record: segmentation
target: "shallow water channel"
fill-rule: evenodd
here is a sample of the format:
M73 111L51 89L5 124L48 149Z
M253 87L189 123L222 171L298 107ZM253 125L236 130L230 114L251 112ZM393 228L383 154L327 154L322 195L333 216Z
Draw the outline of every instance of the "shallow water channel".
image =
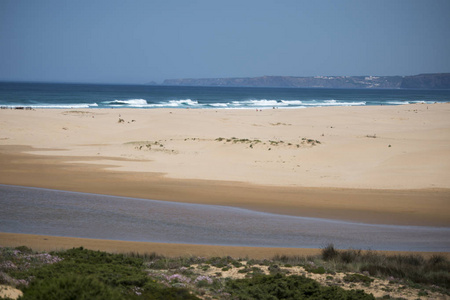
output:
M222 206L191 204L81 193L51 190L47 189L0 185L0 231L5 232L133 241L248 246L285 247L319 248L331 243L340 248L388 250L433 251L450 251L450 228L414 226L375 225L331 220L280 215Z

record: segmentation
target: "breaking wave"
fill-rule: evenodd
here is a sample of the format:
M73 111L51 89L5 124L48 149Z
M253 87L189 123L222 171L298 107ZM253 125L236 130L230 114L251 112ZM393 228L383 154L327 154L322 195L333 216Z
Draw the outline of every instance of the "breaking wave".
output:
M121 100L107 101L102 103L104 104L116 106L120 106L139 107L144 107L148 105L147 101L144 99L131 99L127 100Z

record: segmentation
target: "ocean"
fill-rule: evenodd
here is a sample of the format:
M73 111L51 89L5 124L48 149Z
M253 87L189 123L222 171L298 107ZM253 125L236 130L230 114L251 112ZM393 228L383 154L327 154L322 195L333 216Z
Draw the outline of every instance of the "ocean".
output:
M74 84L34 83L22 83L0 82L0 107L5 108L23 107L27 108L55 108L65 109L88 108L141 108L145 109L160 108L222 109L267 109L278 108L282 109L316 107L333 106L361 106L384 105L396 105L420 103L450 102L450 90L414 90L354 89L293 88L263 88L241 87L191 87L169 86L135 85Z

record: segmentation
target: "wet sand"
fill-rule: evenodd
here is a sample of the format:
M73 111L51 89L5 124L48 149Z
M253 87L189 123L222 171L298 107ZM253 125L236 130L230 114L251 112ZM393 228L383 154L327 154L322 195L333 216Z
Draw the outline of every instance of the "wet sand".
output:
M236 258L245 258L264 259L271 258L276 255L296 255L303 256L316 255L320 254L320 249L283 248L273 247L269 248L259 247L245 247L223 246L183 244L154 243L117 241L80 238L74 238L26 234L0 233L1 246L8 246L13 247L26 245L38 251L50 251L55 250L70 249L74 247L84 247L88 249L104 251L115 253L128 253L133 252L143 254L149 254L154 253L170 257L189 256L214 257L230 256ZM392 255L399 254L411 254L418 253L427 257L438 254L444 255L450 258L450 252L416 252L394 251L375 251L381 253Z
M0 146L0 183L5 184L47 188L61 190L120 196L179 202L232 206L265 212L299 216L332 219L377 224L436 226L450 226L450 189L393 190L365 189L297 187L287 186L265 186L239 182L225 181L175 179L166 177L161 174L136 172L114 171L105 170L104 166L92 164L75 164L69 162L77 158L61 156L35 155L22 152L31 152L32 148L20 146ZM90 159L83 156L84 160Z

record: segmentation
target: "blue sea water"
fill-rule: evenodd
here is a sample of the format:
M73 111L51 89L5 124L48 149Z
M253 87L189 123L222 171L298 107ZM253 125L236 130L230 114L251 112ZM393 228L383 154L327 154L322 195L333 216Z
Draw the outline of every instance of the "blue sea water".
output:
M41 83L22 83L0 82L0 107L65 108L176 108L217 109L252 109L277 108L301 108L323 106L355 106L378 105L396 105L418 103L450 102L450 90L408 90L398 89L394 90L368 89L330 89L308 88L261 88L239 87L191 87L136 85L63 84Z

